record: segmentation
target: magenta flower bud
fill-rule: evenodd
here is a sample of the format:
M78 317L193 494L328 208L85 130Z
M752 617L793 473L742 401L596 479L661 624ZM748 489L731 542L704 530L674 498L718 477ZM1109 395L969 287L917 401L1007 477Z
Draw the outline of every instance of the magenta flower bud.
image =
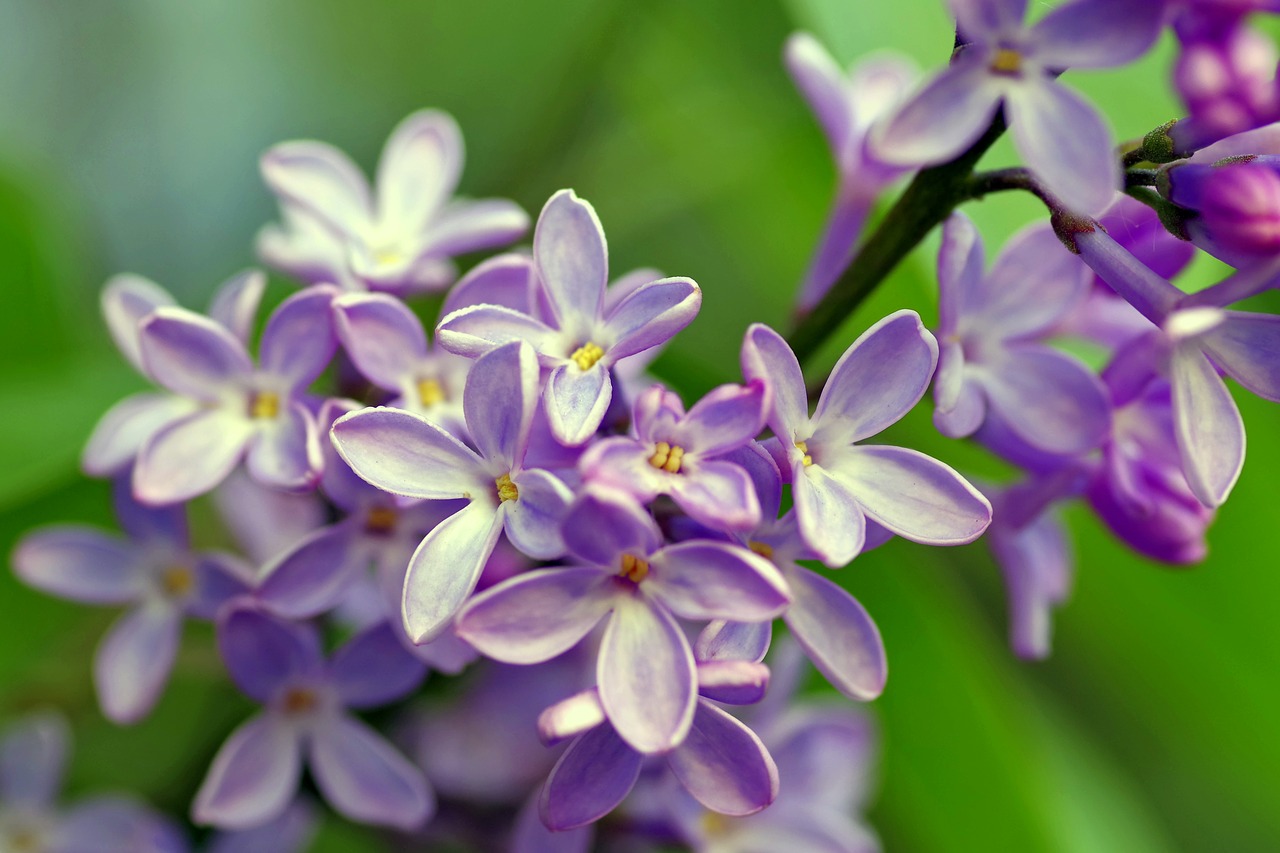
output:
M1215 169L1210 179L1205 182L1201 203L1201 224L1215 242L1234 252L1253 254L1273 254L1280 250L1280 176L1274 169L1259 163L1237 163Z

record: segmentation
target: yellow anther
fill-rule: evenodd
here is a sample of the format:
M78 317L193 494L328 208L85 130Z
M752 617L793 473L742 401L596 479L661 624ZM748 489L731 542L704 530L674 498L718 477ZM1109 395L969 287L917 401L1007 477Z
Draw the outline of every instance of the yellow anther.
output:
M317 707L319 701L314 691L301 687L291 687L286 692L281 703L282 709L286 714L297 715L308 713Z
M638 584L646 578L649 571L649 565L646 561L631 554L624 554L620 560L621 569L619 576L624 577L633 582Z
M41 835L37 830L21 827L4 836L0 836L0 842L7 841L9 846L3 849L16 853L39 853L44 847Z
M277 393L270 391L257 391L251 395L249 403L249 416L254 419L273 419L279 414L280 404L280 399Z
M812 465L813 461L812 457L808 452L807 442L803 441L797 441L793 445L804 454L801 461L803 466L807 467Z
M998 48L990 64L990 70L996 73L1009 75L1020 73L1022 64L1022 55L1016 50L1008 48Z
M443 387L439 381L433 378L424 378L417 381L416 388L420 404L424 408L429 408L446 400L446 395Z
M392 265L400 263L404 260L404 254L395 245L388 245L373 249L371 253L376 264L379 265Z
M750 541L748 545L749 550L767 559L772 559L775 550L770 546L764 543L755 541Z
M191 592L195 583L194 574L190 568L180 565L176 565L166 568L160 575L160 585L165 595L171 598L182 598Z
M386 534L394 530L398 520L398 513L394 508L383 506L375 506L369 510L366 517L365 528L366 532L373 534Z
M654 452L648 461L652 467L672 473L680 473L685 452L681 446L673 446L664 441L656 443Z
M501 502L505 502L511 500L517 500L519 496L519 492L517 487L512 481L509 474L504 474L495 480L498 496Z
M586 371L595 365L604 355L604 349L589 340L572 353L570 357L577 365L581 370Z

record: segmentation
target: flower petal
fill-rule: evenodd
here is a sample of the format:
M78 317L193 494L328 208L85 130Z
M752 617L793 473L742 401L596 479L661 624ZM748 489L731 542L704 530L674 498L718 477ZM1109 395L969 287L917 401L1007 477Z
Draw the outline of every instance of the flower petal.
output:
M288 619L308 619L330 610L339 604L364 567L359 561L363 553L355 547L356 530L351 523L342 523L313 531L292 548L269 563L263 570L254 597L272 612Z
M295 205L339 234L350 235L362 229L371 220L373 213L368 184L365 178L346 155L334 147L324 143L304 140L281 143L268 150L260 159L260 170L267 185L281 201Z
M1280 402L1280 316L1234 311L1227 311L1225 322L1197 340L1205 353L1230 376L1253 393L1274 402Z
M100 300L101 308L108 330L121 353L136 369L145 374L140 345L140 325L156 308L176 306L176 302L168 292L151 280L135 274L126 273L113 276L105 285Z
M762 663L740 659L736 660L699 661L697 669L699 692L702 696L717 702L745 705L758 703L764 696L768 688L770 673L769 667Z
M81 465L85 473L94 477L108 477L118 475L132 463L141 446L162 429L175 421L192 413L199 406L195 401L167 393L144 392L128 396L111 407L97 422L82 454Z
M1015 434L1033 446L1050 453L1065 454L1078 453L1100 445L1110 428L1110 404L1106 390L1096 375L1074 357L1042 346L1020 346L1009 350L1005 359L983 371L982 384L992 408Z
M843 151L854 124L851 100L846 90L846 79L844 71L816 38L806 32L796 32L789 37L784 48L784 61L790 76L816 116L832 149L833 155L838 158Z
M428 257L447 257L507 245L524 235L530 224L529 215L518 205L506 199L491 199L471 200L453 200L438 215L431 226L426 251Z
M524 315L532 315L534 289L532 260L524 254L508 253L486 259L463 276L449 291L440 310L440 317L445 318L462 309L485 304L503 307Z
M726 619L747 622L756 622L779 617L791 602L785 581L771 562L741 546L702 540L693 540L664 547L649 556L650 572L643 585L643 590L680 617L695 620Z
M946 0L947 5L966 39L973 40L1018 29L1025 18L1027 4L1027 0Z
M172 392L207 402L218 402L227 389L251 376L254 368L242 343L224 327L207 318L181 308L157 308L140 326L140 349L146 373Z
M602 359L585 371L572 361L563 364L552 371L545 389L545 408L553 435L564 444L575 446L585 443L598 429L612 398L612 385L606 363Z
M402 301L388 294L370 293L366 294L348 294L334 300L333 306L338 334L343 346L360 372L373 383L387 390L399 390L404 378L427 353L427 340L421 322Z
M425 665L405 649L395 631L385 622L360 632L336 651L329 662L328 679L334 686L346 707L358 709L377 707L396 701L416 689L426 675Z
M934 164L949 160L962 152L978 139L990 124L1006 87L990 73L982 58L962 53L951 66L930 80L880 122L872 127L868 141L876 158L886 163L906 166Z
M519 492L519 499L506 503L505 530L511 543L528 556L538 559L551 559L564 555L566 547L560 530L569 506L573 500L573 493L559 478L544 470L534 469L519 472L512 480Z
M598 486L589 487L571 508L563 524L563 535L569 552L589 564L609 568L613 568L624 553L644 557L661 547L663 540L662 533L650 513L636 501L623 492Z
M141 555L126 541L93 528L69 525L58 525L31 532L20 541L13 555L13 571L24 583L52 595L69 600L98 604L118 604L137 600L146 590L145 567L141 565Z
M548 707L539 714L537 724L540 740L547 746L554 746L569 738L576 737L606 722L605 711L600 702L598 690L594 687L575 694Z
M738 465L722 460L698 460L696 468L692 463L683 475L670 477L667 490L680 507L694 519L709 526L737 531L752 530L760 524L761 512L749 475Z
M318 675L322 667L322 658L316 635L303 626L272 618L251 605L232 606L220 615L217 634L219 652L231 678L244 693L261 703L269 702L280 687L287 682L301 678Z
M593 207L570 189L558 191L550 198L539 216L534 235L534 262L552 311L561 329L569 329L600 318L603 297L607 286L607 248L604 232Z
M666 758L668 765L687 791L705 807L719 813L740 816L758 812L773 802L779 791L779 779L776 765L758 736L734 717L707 702L699 702L688 738Z
M608 349L611 359L615 361L663 344L689 325L696 316L701 306L702 294L697 284L688 278L674 277L650 282L635 289L610 310L605 320L606 334L614 341Z
M39 712L25 717L7 727L0 743L0 799L7 807L27 806L42 810L53 806L60 790L68 756L70 735L65 718L53 712Z
M1170 371L1178 448L1187 483L1196 497L1208 507L1217 507L1225 501L1239 476L1243 464L1245 449L1244 426L1235 403L1217 371L1203 354L1193 345L1188 343L1175 349L1171 359Z
M474 500L466 507L443 521L431 531L414 553L405 576L402 605L402 613L406 631L414 643L421 644L433 639L443 632L475 588L481 573L502 529L503 513L495 511L493 505Z
M302 769L301 745L297 729L270 713L263 713L251 719L232 732L215 757L194 801L191 819L198 824L216 826L223 829L244 829L262 824L281 814L296 795Z
M403 119L392 132L382 152L376 178L378 220L398 233L415 234L423 232L457 185L463 162L463 140L457 124L448 114L435 110L420 110Z
M539 395L539 367L533 350L527 343L516 341L496 347L476 360L467 377L463 403L468 429L481 455L493 466L512 469L522 461Z
M1030 35L1034 42L1034 52L1036 60L1055 70L1114 67L1133 61L1150 49L1160 32L1164 21L1164 4L1159 0L1075 0L1049 11L1031 28Z
M328 285L316 285L289 296L269 317L260 342L259 359L263 372L286 379L290 393L302 390L323 372L335 352L337 340L333 327L331 306L338 289Z
M435 809L434 797L420 771L382 737L366 725L345 714L316 727L309 745L309 764L316 783L327 801L337 812L354 821L411 830L424 823Z
M630 792L638 778L643 756L628 746L609 725L604 724L588 732L570 744L551 771L540 797L540 811L544 824L553 831L563 831L592 823L612 811Z
M212 489L224 480L238 464L252 436L252 427L247 418L223 409L202 409L189 416L170 424L153 436L139 451L133 473L134 496L143 503L159 505L188 500Z
M787 575L794 601L783 618L814 664L833 686L845 695L857 701L870 701L882 693L887 677L887 663L881 636L874 622L860 603L841 587L819 574L799 567Z
M843 566L855 557L864 547L866 540L866 519L859 501L851 487L818 465L802 466L798 462L793 474L793 492L798 523L803 540L828 566Z
M250 441L246 461L248 471L253 478L264 485L287 491L298 491L313 488L319 481L323 461L316 424L311 413L303 403L294 400L273 422L258 429Z
M138 722L150 712L168 680L178 649L182 619L181 613L175 606L154 604L140 606L122 615L104 637L94 659L94 681L100 705L105 716L113 722L123 725Z
M772 620L753 623L717 621L710 622L697 637L694 648L695 658L700 664L719 661L738 661L759 662L763 660L770 646L772 637Z
M946 338L958 331L962 318L967 314L981 285L984 268L983 244L976 228L970 219L963 213L955 212L943 223L942 242L938 255L937 270L939 297L939 335Z
M437 328L437 344L452 353L476 358L496 346L515 341L527 341L545 360L558 365L566 354L557 350L560 338L549 326L533 317L511 308L498 305L480 304L462 308L444 317Z
M1056 324L1087 295L1090 283L1089 270L1078 257L1066 250L1051 229L1043 223L1037 223L1018 232L1008 241L985 278L976 283L967 306L970 324L1002 338L1025 337L1042 333Z
M798 360L784 339L773 329L762 324L752 324L745 334L741 352L741 367L745 378L750 381L759 379L766 383L771 393L772 405L767 418L769 425L778 436L789 444L796 432L809 424L808 407L805 383Z
M332 440L341 457L361 478L383 490L407 497L438 500L468 497L494 488L481 471L482 460L459 440L422 417L406 411L379 407L350 413L339 418L331 429Z
M210 304L208 316L225 327L239 340L247 346L253 331L253 326L267 282L267 276L260 270L250 269L237 274L219 286Z
M763 429L769 401L765 382L756 380L745 386L733 385L719 386L702 397L675 426L670 435L671 443L683 446L686 452L693 450L705 457L716 456L742 446L755 437Z
M572 830L554 831L547 828L539 814L537 797L529 800L520 810L516 818L509 850L513 853L589 853L594 837L594 833L591 827L581 827Z

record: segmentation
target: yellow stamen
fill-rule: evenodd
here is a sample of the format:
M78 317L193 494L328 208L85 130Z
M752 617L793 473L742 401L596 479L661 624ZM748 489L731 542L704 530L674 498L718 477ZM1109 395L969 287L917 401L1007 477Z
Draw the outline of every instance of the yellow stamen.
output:
M14 853L37 853L44 848L41 837L36 830L25 828L19 828L8 835L7 840L9 845L5 850L10 850ZM5 841L4 837L0 835L0 842Z
M280 405L279 395L271 391L258 391L251 394L249 405L249 416L254 419L272 419L278 416Z
M990 70L999 74L1016 74L1021 71L1022 57L1018 51L1010 48L998 48L990 64Z
M712 838L724 835L728 832L730 823L726 816L716 812L708 811L703 815L701 821L703 831L705 835Z
M445 401L446 395L443 387L439 381L433 378L423 378L417 382L416 387L420 403L423 408L428 408Z
M652 467L674 474L680 473L685 452L681 446L673 446L664 441L656 443L654 452L648 461Z
M595 365L604 354L604 350L599 346L589 340L571 354L570 358L574 361L581 370L586 371Z
M767 559L772 559L775 550L770 546L762 542L750 541L748 545L749 550Z
M517 500L519 496L519 492L517 487L512 481L509 474L505 474L495 480L498 496L501 502L505 502L511 500Z
M646 561L631 554L624 554L620 560L621 570L618 575L638 584L646 578L649 571L649 565Z
M376 264L379 265L392 265L400 263L404 260L404 255L396 246L382 246L374 249L371 253Z
M801 461L803 466L807 467L812 465L813 461L812 457L808 452L807 442L803 441L797 441L793 445L804 454Z
M281 703L283 711L287 714L293 715L304 714L315 709L319 703L316 694L310 689L299 687L292 687L287 690Z
M372 534L386 534L391 532L395 527L398 520L398 514L395 509L384 506L376 506L370 509L366 517L365 531Z
M194 575L190 568L180 565L176 565L166 568L162 573L160 579L160 585L165 595L171 598L182 598L191 592L195 583Z

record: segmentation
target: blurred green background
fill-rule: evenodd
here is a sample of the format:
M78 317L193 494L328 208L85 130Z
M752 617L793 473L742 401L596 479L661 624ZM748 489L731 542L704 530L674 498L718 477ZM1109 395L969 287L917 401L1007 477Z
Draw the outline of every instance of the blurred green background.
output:
M787 326L788 305L829 202L833 172L823 138L781 68L785 35L800 27L816 33L842 62L882 47L906 51L928 69L946 60L953 34L939 0L792 0L788 2L573 0L345 3L334 0L229 0L222 2L0 0L0 355L0 547L7 553L23 530L60 519L109 523L106 488L78 475L77 455L95 420L118 397L144 384L113 351L98 315L97 292L108 274L129 269L155 278L191 307L203 307L217 282L252 262L252 235L275 211L256 173L256 156L274 141L307 136L333 142L369 169L391 127L414 108L440 106L458 118L467 140L466 194L512 196L534 214L555 189L571 186L596 206L607 230L615 272L643 264L694 277L706 291L703 313L658 362L658 372L689 397L737 376L737 343L749 321ZM1241 393L1251 444L1245 473L1211 533L1211 557L1194 570L1171 572L1129 555L1083 512L1073 515L1080 571L1072 602L1058 615L1053 659L1041 664L1018 663L1006 649L1003 588L983 546L931 550L899 541L865 557L840 576L875 616L884 634L893 675L874 709L884 732L879 791L870 817L890 850L1126 851L1280 849L1280 628L1280 550L1275 541L1278 409ZM106 724L92 704L90 652L113 613L56 602L24 588L0 573L0 719L49 702L69 709L78 735L70 793L127 787L183 814L215 748L250 707L221 682L207 629L190 628L178 675L151 719L128 730ZM1168 42L1137 67L1067 77L1104 107L1120 137L1135 137L1177 113L1165 82L1173 48ZM871 320L904 305L933 316L932 246L925 246L882 288L823 355L828 364ZM924 404L892 436L978 475L998 471L975 449L934 434ZM968 208L993 246L1038 211L1033 201L1001 196ZM364 831L333 820L317 849L375 850ZM989 156L995 166L1012 161L1007 141Z

